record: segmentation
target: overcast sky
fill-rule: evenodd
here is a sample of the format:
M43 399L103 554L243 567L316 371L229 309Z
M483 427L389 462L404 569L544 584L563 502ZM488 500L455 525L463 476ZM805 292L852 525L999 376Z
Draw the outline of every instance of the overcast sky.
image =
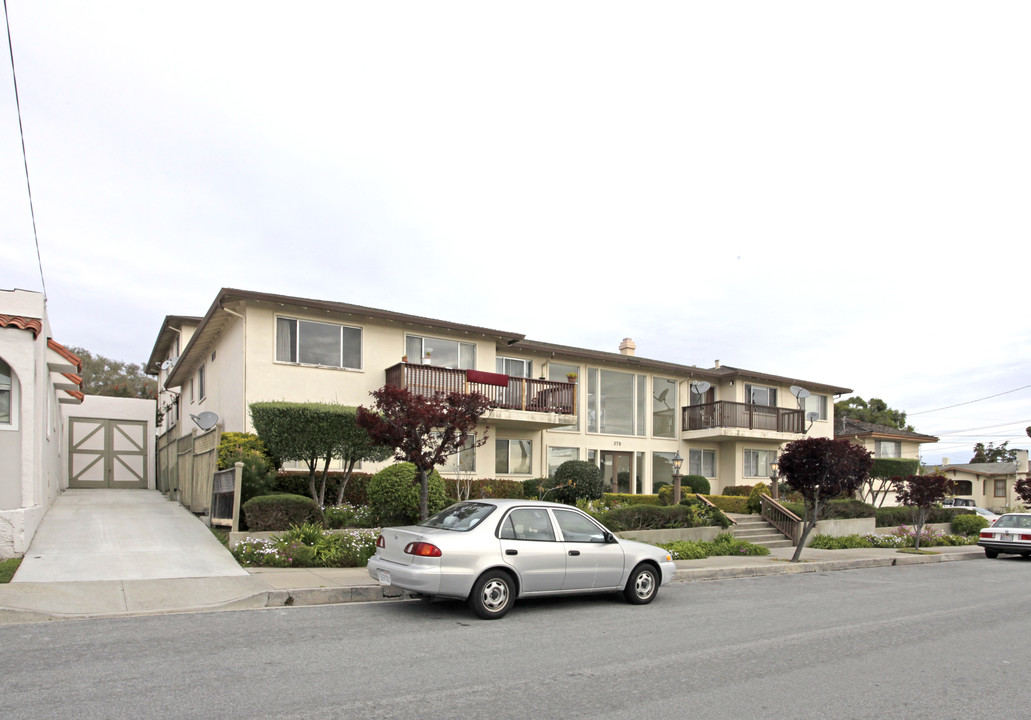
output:
M1031 447L1031 325L1027 318L1031 207L1031 2L586 2L458 3L72 2L7 0L42 270L55 340L118 359L145 362L165 314L203 315L222 286L347 302L521 333L532 339L616 352L623 336L635 339L639 356L709 367L713 362L842 386L906 411L917 430L943 439L925 450L925 460L966 462L977 440ZM0 59L0 288L42 289L7 47Z

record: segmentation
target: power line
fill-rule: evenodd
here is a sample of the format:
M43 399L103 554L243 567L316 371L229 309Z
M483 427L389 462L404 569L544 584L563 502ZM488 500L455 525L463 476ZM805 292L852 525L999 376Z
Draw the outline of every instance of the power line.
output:
M1031 388L1031 385L1025 385L1025 386L977 399L940 408L929 410L908 413L907 416L910 417L916 415L926 414L954 408L975 403Z
M5 19L12 73L12 77L21 143L29 205L38 264L43 292L44 300L47 296L34 209L27 159L26 147L16 75L7 0L4 0Z

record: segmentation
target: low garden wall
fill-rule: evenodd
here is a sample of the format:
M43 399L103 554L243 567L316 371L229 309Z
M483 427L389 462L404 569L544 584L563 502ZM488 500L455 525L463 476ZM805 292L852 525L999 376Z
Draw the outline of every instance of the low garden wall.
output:
M888 535L897 531L899 527L876 527L875 518L856 518L854 519L831 519L818 521L814 529L807 538L806 545L808 546L814 537L819 534L834 537L842 537L850 535L864 535L871 534ZM935 529L947 533L951 533L951 523L929 523L924 525L925 529Z
M621 538L653 544L673 542L686 540L693 541L713 541L719 533L727 531L720 527L700 527L698 528L662 529L652 530L642 530L624 531L616 534Z

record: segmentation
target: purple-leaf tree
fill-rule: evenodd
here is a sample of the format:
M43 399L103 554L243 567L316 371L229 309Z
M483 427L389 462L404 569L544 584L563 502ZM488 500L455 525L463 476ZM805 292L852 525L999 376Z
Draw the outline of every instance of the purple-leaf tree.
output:
M471 446L467 443L474 433L480 418L489 408L489 398L479 393L436 393L429 397L414 393L402 387L385 386L371 393L376 402L373 409L358 407L356 423L365 430L374 442L394 449L394 456L400 462L410 462L415 465L420 479L420 512L422 520L428 517L428 477L433 468L444 463L447 457L464 448L479 447L487 441L486 428Z
M840 495L854 495L868 475L873 461L869 451L844 439L837 440L829 438L813 437L794 441L788 444L779 460L779 471L791 489L802 495L805 506L803 530L791 561L798 562L808 536L818 520L821 501Z
M1031 506L1031 477L1027 477L1016 481L1015 486L1016 495L1018 495L1025 505ZM1029 428L1029 433L1031 433L1031 428Z
M893 478L897 501L902 505L916 508L915 549L919 551L922 530L931 509L942 502L954 489L954 481L942 475L911 475L905 478Z

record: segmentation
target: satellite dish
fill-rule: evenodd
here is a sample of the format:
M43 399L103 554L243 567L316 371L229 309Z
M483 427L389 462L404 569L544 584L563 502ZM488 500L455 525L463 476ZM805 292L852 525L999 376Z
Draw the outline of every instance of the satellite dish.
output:
M219 418L215 412L205 411L197 415L190 414L191 418L199 428L205 431L209 430L215 426L218 422Z
M704 381L693 383L693 387L694 391L698 394L704 394L711 388L711 383Z
M819 413L815 411L812 411L806 414L806 418L810 424L819 419Z
M804 399L810 396L811 392L806 389L796 385L792 385L789 390L793 396L800 400Z
M171 359L166 359L165 361L161 363L160 368L167 371L170 367L171 368L173 364Z

